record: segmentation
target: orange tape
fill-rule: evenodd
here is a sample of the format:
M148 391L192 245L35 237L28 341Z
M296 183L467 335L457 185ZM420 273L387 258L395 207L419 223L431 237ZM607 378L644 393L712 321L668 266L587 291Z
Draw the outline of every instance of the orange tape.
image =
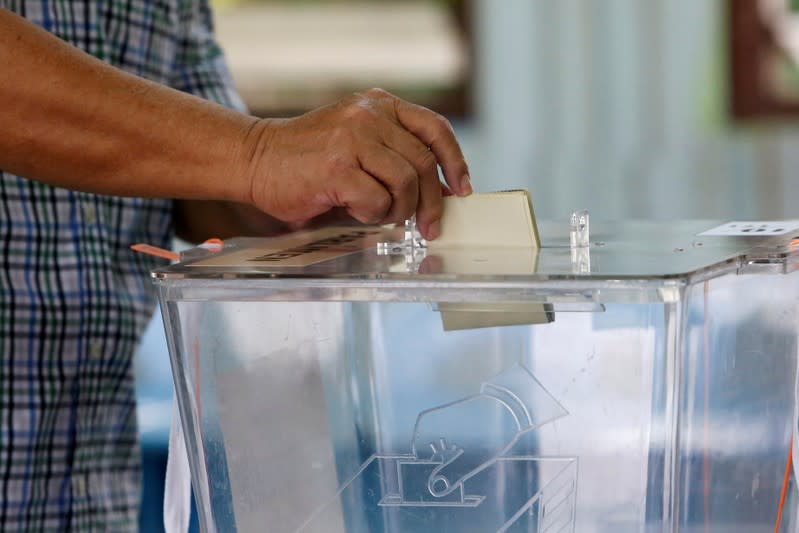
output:
M131 250L141 253L152 256L166 259L174 261L180 261L180 254L176 252L151 245L143 243L139 243L131 246Z
M222 250L224 246L224 241L218 238L210 238L205 241L200 247L209 251L213 253L216 253Z
M792 452L793 438L792 436L789 446L788 456L784 475L782 488L780 497L777 517L774 532L779 533L787 493L789 485L790 476L792 468Z
M173 261L180 261L180 253L144 243L138 243L130 246L132 250L140 253ZM224 246L224 241L218 238L209 238L200 246L213 253L221 251Z

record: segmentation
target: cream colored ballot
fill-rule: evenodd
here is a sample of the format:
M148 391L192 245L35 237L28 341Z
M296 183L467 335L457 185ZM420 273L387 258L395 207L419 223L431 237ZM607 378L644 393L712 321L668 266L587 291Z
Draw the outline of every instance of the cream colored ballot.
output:
M428 253L439 257L440 261L448 265L447 270L476 273L521 275L534 273L536 269L537 252L540 242L534 211L529 193L524 190L515 190L471 195L467 197L448 197L444 199L444 209L441 222L442 233L439 238L428 243ZM554 315L545 304L533 303L529 304L488 302L477 304L451 303L442 302L438 305L444 329L448 331L455 330L552 322Z
M465 197L444 197L444 209L441 222L442 232L440 237L427 245L430 249L460 247L489 247L493 248L516 247L535 249L539 248L540 241L533 208L529 192L525 190L515 190L475 194Z

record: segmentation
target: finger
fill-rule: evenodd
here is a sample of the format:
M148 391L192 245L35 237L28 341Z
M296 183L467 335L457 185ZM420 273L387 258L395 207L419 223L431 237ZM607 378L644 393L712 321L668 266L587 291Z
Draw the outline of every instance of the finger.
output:
M424 239L433 240L439 237L441 233L441 226L440 221L443 209L442 200L441 187L437 173L434 180L429 178L421 179L419 185L419 197L417 209L417 225Z
M332 180L333 190L331 194L333 207L343 207L351 217L359 222L366 224L376 224L385 219L391 208L392 202L392 197L388 190L377 179L360 169L353 170Z
M461 196L471 194L472 190L467 163L460 147L455 137L451 124L443 117L426 108L396 99L394 105L396 117L401 125L420 139L423 143L431 148L443 170L445 181L455 193Z
M418 228L425 239L432 240L440 236L440 220L442 209L441 201L442 193L438 172L438 164L434 153L416 137L400 126L386 119L380 130L384 143L399 154L413 166L419 177L419 191L418 204L416 208L416 219Z
M421 274L435 274L442 273L443 269L443 261L441 257L437 255L426 255L419 266L418 272Z
M419 177L416 170L412 164L395 151L381 144L373 143L365 148L359 155L359 161L363 170L381 182L391 195L391 206L382 223L401 222L411 217L416 211L419 198Z

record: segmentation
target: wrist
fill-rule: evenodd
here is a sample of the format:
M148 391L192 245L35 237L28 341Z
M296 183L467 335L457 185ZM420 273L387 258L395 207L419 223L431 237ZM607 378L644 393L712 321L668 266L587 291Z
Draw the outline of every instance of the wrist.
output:
M243 133L239 144L240 148L239 152L235 184L236 191L233 200L245 204L258 207L258 189L263 187L262 181L266 178L264 170L269 165L265 162L275 129L274 120L254 118Z

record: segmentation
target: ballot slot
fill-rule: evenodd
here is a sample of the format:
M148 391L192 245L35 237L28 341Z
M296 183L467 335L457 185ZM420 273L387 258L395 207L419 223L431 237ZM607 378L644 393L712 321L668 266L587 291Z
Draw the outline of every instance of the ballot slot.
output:
M427 244L427 254L420 267L420 271L455 271L466 274L531 275L536 272L538 254L541 244L531 197L527 190L509 190L491 193L475 194L465 197L444 197L441 224L442 231L439 238ZM556 318L551 304L531 303L478 302L442 302L437 305L445 331L494 327L552 323Z

